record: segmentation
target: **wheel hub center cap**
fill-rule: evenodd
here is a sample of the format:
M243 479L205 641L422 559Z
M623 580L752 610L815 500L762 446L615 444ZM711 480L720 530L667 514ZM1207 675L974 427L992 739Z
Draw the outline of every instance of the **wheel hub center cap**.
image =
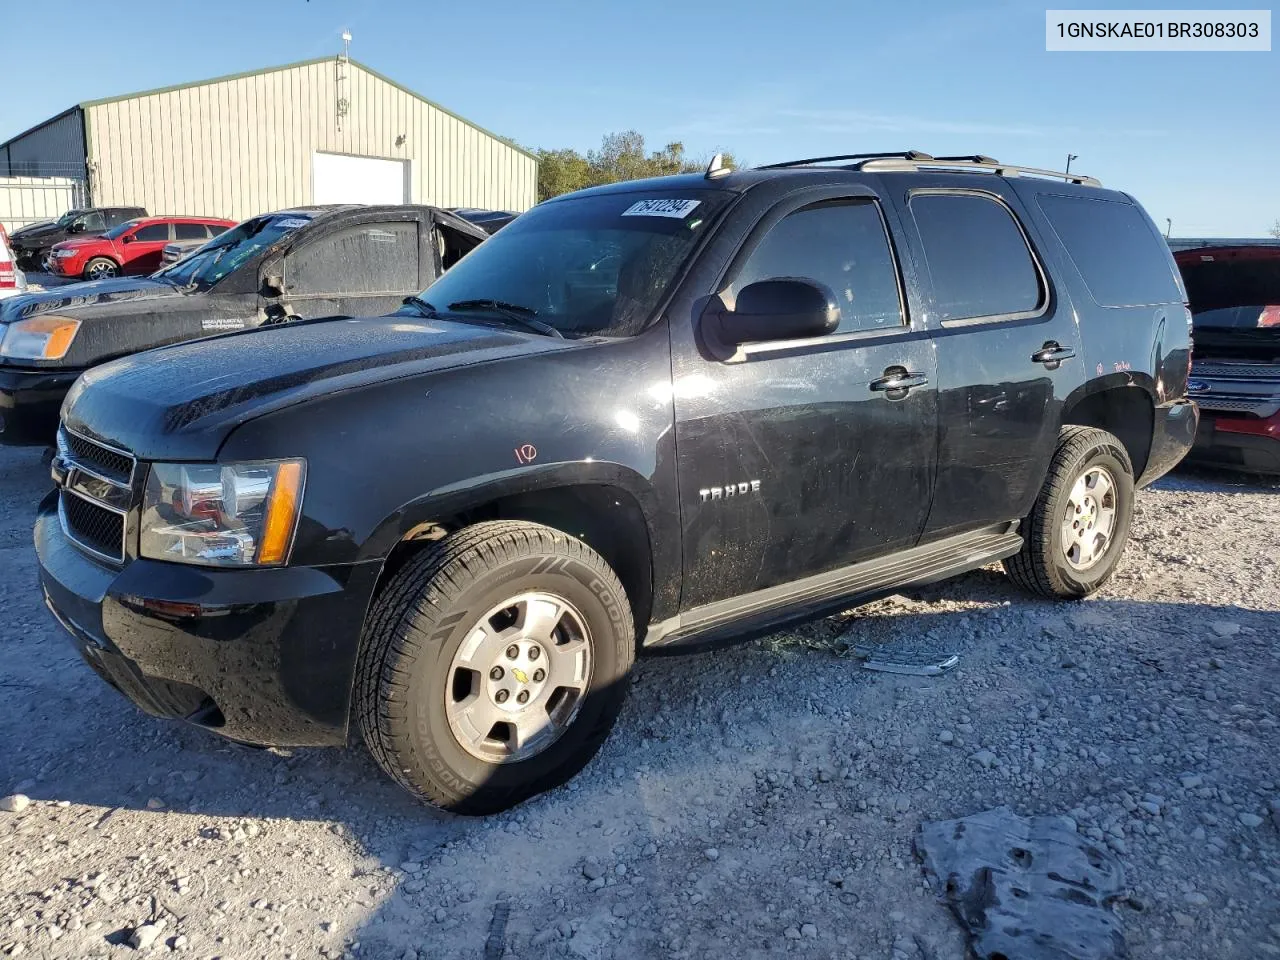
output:
M536 702L546 687L548 659L547 653L539 643L528 638L519 638L500 651L489 671L486 683L488 696L495 705L507 712L519 711Z

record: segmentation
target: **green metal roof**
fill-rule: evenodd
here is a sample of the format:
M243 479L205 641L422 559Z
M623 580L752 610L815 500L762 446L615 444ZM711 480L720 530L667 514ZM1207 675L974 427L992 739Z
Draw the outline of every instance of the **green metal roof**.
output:
M78 109L86 109L97 106L233 80L242 79L295 68L334 62L343 58L337 56L327 56L249 71L94 100L84 101L0 144L3 147ZM537 161L535 155L487 129L467 119L359 62L348 58L348 63L383 81L407 94L416 98L445 114L509 146L518 152Z

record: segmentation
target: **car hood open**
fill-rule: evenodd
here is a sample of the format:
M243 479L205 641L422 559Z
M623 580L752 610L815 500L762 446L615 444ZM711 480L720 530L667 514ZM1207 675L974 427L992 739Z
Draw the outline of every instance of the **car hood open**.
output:
M395 315L376 318L335 318L253 330L147 351L90 369L76 382L63 407L64 421L75 431L127 449L146 460L212 460L231 429L265 413L339 391L367 387L380 382L521 355L574 348L579 342L447 321Z

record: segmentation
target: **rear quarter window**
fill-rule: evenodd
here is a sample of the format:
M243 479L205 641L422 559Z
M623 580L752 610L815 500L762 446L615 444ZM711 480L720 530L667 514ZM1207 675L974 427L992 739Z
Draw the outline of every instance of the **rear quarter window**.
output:
M1165 243L1139 208L1126 202L1073 196L1041 194L1037 202L1082 278L1091 298L1101 306L1130 306L1179 302L1183 299L1170 255Z

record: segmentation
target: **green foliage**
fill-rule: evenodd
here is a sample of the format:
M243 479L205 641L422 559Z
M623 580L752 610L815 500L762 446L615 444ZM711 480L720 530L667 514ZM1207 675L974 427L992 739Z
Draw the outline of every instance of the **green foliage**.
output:
M538 184L538 201L572 191L598 185L642 178L700 171L705 168L710 159L688 157L681 142L672 142L659 150L646 153L644 136L633 130L603 136L600 149L588 151L585 156L569 148L555 150L539 149L535 151L539 161ZM727 166L734 166L732 157L725 153L724 161Z

